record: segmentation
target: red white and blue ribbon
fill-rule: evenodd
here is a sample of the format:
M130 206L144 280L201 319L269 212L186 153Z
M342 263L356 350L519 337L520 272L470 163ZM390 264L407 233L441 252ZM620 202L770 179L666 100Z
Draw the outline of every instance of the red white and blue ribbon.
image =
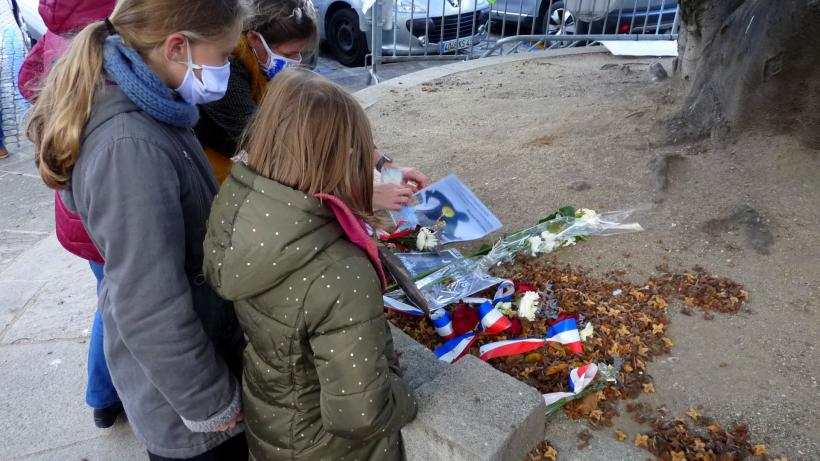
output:
M383 296L384 307L389 310L405 314L417 316L422 316L425 314L422 310L410 305L386 296Z
M497 334L511 327L511 323L509 319L496 309L493 304L488 301L486 301L478 307L478 315L480 319L480 327L481 331L491 334Z
M569 376L569 387L573 392L559 392L542 394L546 405L550 405L568 397L573 397L582 392L589 384L593 382L598 371L597 364L591 363L572 369Z
M526 353L541 348L545 343L544 339L540 338L525 338L521 339L515 339L500 341L483 345L480 349L480 359L487 361L494 358Z
M470 348L476 340L476 334L471 332L449 340L433 351L437 358L448 363L452 363L462 357Z
M572 352L578 354L583 353L583 347L577 325L577 321L573 316L560 321L550 327L547 333L546 339L546 343L557 342L564 345Z
M579 354L583 352L583 347L577 327L577 322L575 318L568 318L555 324L548 330L546 338L535 338L515 339L502 341L486 344L481 347L481 359L483 360L525 353L532 351L552 342L557 342L562 344L569 348L571 352Z
M445 308L440 308L430 312L430 319L432 322L438 335L444 339L450 339L456 336L455 334L450 314Z
M508 279L503 281L499 286L493 298L492 305L495 306L499 303L504 302L511 302L515 293L515 287L513 281Z

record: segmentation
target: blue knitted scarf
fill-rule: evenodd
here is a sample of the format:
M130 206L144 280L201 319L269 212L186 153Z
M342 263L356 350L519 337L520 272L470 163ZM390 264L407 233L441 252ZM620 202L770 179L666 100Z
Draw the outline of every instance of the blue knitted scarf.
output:
M172 92L143 60L136 50L123 44L119 35L109 36L105 41L103 49L104 68L109 78L115 82L135 105L160 122L179 127L190 128L196 125L199 115L196 106L175 98Z

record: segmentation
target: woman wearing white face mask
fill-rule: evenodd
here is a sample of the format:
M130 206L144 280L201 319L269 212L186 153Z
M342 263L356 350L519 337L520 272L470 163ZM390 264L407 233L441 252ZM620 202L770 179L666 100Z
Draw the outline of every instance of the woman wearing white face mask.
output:
M237 143L263 95L268 81L285 68L299 65L305 52L314 48L317 44L318 32L315 8L310 0L253 0L252 5L253 16L248 22L239 44L233 51L230 61L230 79L225 97L219 101L199 106L201 116L195 131L204 148L220 182L227 176L231 167L230 159L236 152Z
M54 66L32 110L27 133L35 145L40 173L47 186L60 190L63 205L78 215L105 263L105 274L98 297L105 330L105 355L115 387L135 434L146 446L151 460L186 459L214 461L248 459L243 431L239 377L243 338L231 304L218 297L204 280L202 265L206 219L218 186L199 143L191 132L199 116L195 105L215 101L225 93L230 70L226 61L239 38L246 13L240 0L119 0L109 19L93 23L77 34L65 55Z

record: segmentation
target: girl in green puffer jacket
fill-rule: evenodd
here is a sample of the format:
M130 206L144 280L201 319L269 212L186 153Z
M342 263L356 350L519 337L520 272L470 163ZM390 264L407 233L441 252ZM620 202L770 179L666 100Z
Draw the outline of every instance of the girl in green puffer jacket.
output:
M360 105L340 87L309 71L288 70L272 81L242 144L248 155L248 166L236 163L214 202L205 242L205 271L210 282L223 297L234 301L237 314L249 341L244 353L243 392L248 440L253 460L387 460L402 459L399 429L414 418L417 406L409 388L401 379L389 329L384 318L381 296L384 280L372 240L367 237L362 220L372 214L374 152L370 125Z

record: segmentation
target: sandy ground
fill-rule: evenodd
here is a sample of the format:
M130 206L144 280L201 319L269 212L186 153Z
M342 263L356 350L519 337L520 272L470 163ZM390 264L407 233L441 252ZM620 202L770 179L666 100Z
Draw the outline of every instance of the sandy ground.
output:
M600 270L623 269L635 280L644 280L661 263L685 269L697 265L746 285L751 298L745 311L735 315L717 314L714 320L682 315L678 304L670 307L672 353L648 366L658 392L641 398L680 415L697 404L721 422L746 421L758 440L771 444L771 452L796 460L820 460L820 393L817 349L820 258L820 187L820 156L786 136L754 133L741 136L735 143L671 145L665 141L664 122L676 106L669 81L653 83L647 70L652 60L626 59L601 54L530 61L466 72L413 88L398 90L368 110L380 147L406 165L416 166L436 178L455 173L496 213L508 232L531 224L547 213L565 204L602 210L637 208L636 219L647 229L643 233L599 238L559 252L559 260ZM633 435L637 428L623 417L615 425ZM582 424L577 423L562 436L574 439ZM610 437L612 430L603 430L596 437ZM659 169L656 158L666 158ZM672 62L662 61L668 71Z

